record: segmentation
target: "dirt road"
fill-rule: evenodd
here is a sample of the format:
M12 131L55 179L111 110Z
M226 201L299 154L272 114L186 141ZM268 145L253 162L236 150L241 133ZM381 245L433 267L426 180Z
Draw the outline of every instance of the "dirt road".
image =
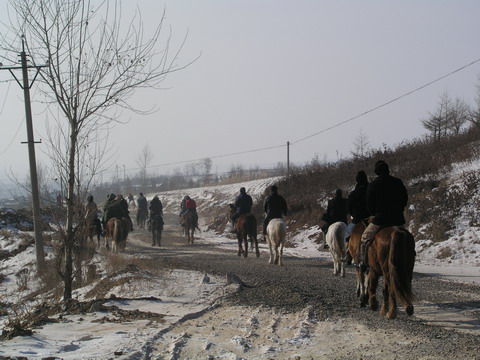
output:
M206 274L223 275L234 273L244 284L201 316L173 327L156 346L152 354L162 358L183 358L306 359L480 359L480 290L479 286L449 282L415 273L413 286L416 297L414 316L408 317L400 307L397 319L387 320L368 308L361 308L355 293L354 268L349 266L345 279L333 276L331 262L285 256L283 268L267 264L268 252L263 244L260 258L255 258L251 252L248 258L236 256L236 240L232 239L232 249L219 249L211 240L206 241L203 234L199 233L195 244L187 246L174 216L166 216L166 225L160 249L151 247L148 233L141 231L132 232L127 253L156 258L160 267L196 270ZM380 289L377 294L381 302L382 297ZM178 356L172 356L172 348Z

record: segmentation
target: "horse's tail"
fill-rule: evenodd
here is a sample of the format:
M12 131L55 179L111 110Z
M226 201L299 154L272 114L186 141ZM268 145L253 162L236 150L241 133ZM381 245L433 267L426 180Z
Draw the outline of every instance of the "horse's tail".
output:
M257 235L257 223L256 218L253 214L249 213L248 213L246 217L247 233L255 239L256 239Z
M415 245L413 237L409 232L404 229L397 228L392 232L390 245L389 260L390 286L393 286L397 298L405 304L409 304L413 301L414 297L412 289L412 280L415 257Z

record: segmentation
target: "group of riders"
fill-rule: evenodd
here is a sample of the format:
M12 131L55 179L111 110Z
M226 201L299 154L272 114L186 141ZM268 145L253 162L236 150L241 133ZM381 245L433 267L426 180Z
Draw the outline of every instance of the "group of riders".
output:
M287 203L283 196L279 195L277 185L270 186L270 195L266 198L263 209L266 215L263 222L262 231L265 240L267 226L271 219L280 218L287 215ZM233 230L231 231L235 232L235 222L241 215L250 213L253 203L251 196L246 193L245 187L241 187L239 195L235 199L234 203L229 206L234 210L231 219Z
M149 203L143 193L139 194L136 205L132 193L127 196L128 201L120 194L116 195L112 193L108 195L106 200L103 205L103 214L101 220L98 216L98 207L92 195L88 196L86 205L85 206L85 223L96 230L96 232L105 235L106 225L111 218L122 218L126 219L130 232L134 230L133 223L130 215L129 206L131 206L138 209L137 212L145 215L145 219L149 213L148 223L150 224L151 220L156 217L160 217L163 226L163 206L157 194Z
M361 222L367 224L361 238L359 258L362 271L368 266L367 249L377 233L384 227L395 226L403 227L405 223L404 210L407 204L408 198L407 190L402 181L398 178L391 176L388 164L382 160L375 162L374 172L377 177L369 183L366 171L360 170L356 175L356 184L354 190L350 192L347 198L343 198L341 189L337 189L333 198L328 201L327 208L321 219L324 223L321 230L326 234L330 225L340 221L347 224L346 241L348 241L354 227ZM278 194L277 186L273 185L270 189L271 193L267 198L264 204L264 209L266 216L263 222L263 234L265 239L267 225L272 218L281 218L287 214L287 204L284 198ZM240 215L250 213L253 203L251 196L246 193L246 189L242 187L234 203L230 205L234 210L231 220L234 230L236 221ZM351 254L347 254L348 260L351 261ZM351 215L351 222L347 220Z
M375 162L374 173L378 176L369 183L367 175L362 169L356 175L356 184L354 190L349 194L347 199L343 198L341 189L337 189L334 197L328 201L327 209L321 219L326 223L322 228L325 234L328 230L328 226L339 221L344 222L347 226L346 241L348 241L354 227L362 221L366 224L366 228L363 233L361 239L359 258L362 271L365 271L368 264L367 251L368 247L373 240L376 234L384 227L396 226L403 227L406 221L404 215L404 210L407 204L408 198L407 190L402 181L398 178L391 176L388 164L382 160ZM348 224L348 213L352 217L351 222ZM347 254L349 263L353 254Z
M375 163L374 173L378 176L369 183L366 171L360 170L356 175L356 184L354 189L347 198L343 198L341 189L337 189L334 197L328 201L327 208L321 219L325 222L322 231L326 234L329 225L339 221L344 222L347 226L346 242L357 224L363 221L367 224L361 238L360 255L360 265L364 270L367 265L367 249L376 234L382 228L390 226L405 226L404 212L408 199L407 191L402 181L398 178L391 176L388 164L384 160L380 160ZM93 196L89 196L85 209L85 219L87 223L94 227L101 233L109 219L114 217L127 219L131 231L134 230L132 221L129 215L129 203L136 207L138 213L149 214L148 224L154 217L163 215L163 206L157 194L149 203L144 195L140 192L136 205L132 194L127 195L129 202L121 195L109 194L103 206L103 216L101 220L97 217L98 209L96 204L93 200ZM270 195L266 198L263 209L266 215L263 224L263 234L265 240L267 225L271 219L280 218L287 215L287 202L278 192L277 186L273 184L270 188ZM247 194L245 187L241 187L240 192L231 206L233 210L231 220L234 229L236 220L243 214L250 214L253 204L251 196ZM187 195L181 201L179 217L182 225L186 214L192 213L195 226L198 224L197 203ZM352 222L347 222L350 214Z

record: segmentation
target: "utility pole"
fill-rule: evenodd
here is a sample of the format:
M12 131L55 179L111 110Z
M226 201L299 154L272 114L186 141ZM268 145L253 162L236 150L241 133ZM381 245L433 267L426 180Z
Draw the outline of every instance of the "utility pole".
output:
M40 210L40 206L35 151L35 144L33 130L31 106L30 93L30 89L39 73L40 69L48 65L36 66L29 66L27 63L27 57L25 51L25 45L22 39L22 51L20 54L21 62L21 66L5 67L1 66L0 70L9 70L12 75L20 86L24 91L25 112L26 116L27 138L30 172L31 184L32 202L34 226L35 244L36 249L37 271L40 272L44 267L45 263L45 259L42 229L42 223ZM28 74L28 69L35 68L37 71L31 84L29 83ZM22 70L23 83L20 82L12 70L16 70L17 68Z
M291 142L287 141L287 177L289 177L290 173L290 161L289 157L290 159L289 153L290 143Z

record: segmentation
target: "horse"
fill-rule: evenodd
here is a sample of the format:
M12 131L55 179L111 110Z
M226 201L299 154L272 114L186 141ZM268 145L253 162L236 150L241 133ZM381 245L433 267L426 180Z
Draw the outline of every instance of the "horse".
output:
M145 224L147 216L147 210L138 208L140 209L137 210L137 215L136 217L138 229L145 229Z
M244 257L248 257L248 240L250 240L250 250L253 250L255 245L256 258L260 257L260 254L258 246L257 233L257 222L255 216L250 213L245 214L241 214L236 221L234 227L235 231L237 235L238 245L238 257L243 253ZM243 250L242 243L244 244L246 250Z
M329 248L333 260L334 266L334 270L333 272L335 276L341 275L343 279L345 276L345 261L346 263L345 236L347 226L344 222L338 221L329 226L326 236L326 242Z
M150 227L152 235L152 246L156 245L160 247L162 233L164 225L163 217L158 214L153 216L150 223Z
M359 265L361 261L361 255L360 250L361 238L363 233L366 228L366 225L364 221L360 221L353 229L348 242L348 251L352 258L353 262L356 266L356 294L360 299L360 303L361 307L365 307L368 301L368 297L366 288L365 283L365 274L361 270Z
M109 219L106 225L106 230L105 237L106 246L107 250L109 247L108 243L108 239L111 239L112 243L112 252L117 252L117 249L121 250L125 249L128 233L129 225L128 219L124 218L118 218L114 217Z
M100 246L101 236L102 232L102 228L101 224L100 219L96 218L94 218L92 222L88 223L85 224L86 232L85 230L86 239L93 243L94 239L94 235L97 239L98 249Z
M269 264L274 264L282 266L283 251L285 243L286 237L286 225L283 219L275 218L270 220L267 227L267 240L269 247L270 253Z
M184 230L187 240L187 244L193 244L194 242L194 237L195 229L201 230L198 227L198 216L196 212L188 210L183 216L183 225Z
M368 292L369 305L373 311L378 308L378 302L376 298L376 290L378 283L379 277L383 275L383 303L381 309L380 314L388 319L394 319L397 314L397 298L405 306L407 315L413 315L414 309L412 302L414 298L412 288L412 281L414 264L416 255L414 238L412 234L404 228L394 226L381 229L376 235L371 245L368 249L368 260L369 270L366 277L366 281Z

